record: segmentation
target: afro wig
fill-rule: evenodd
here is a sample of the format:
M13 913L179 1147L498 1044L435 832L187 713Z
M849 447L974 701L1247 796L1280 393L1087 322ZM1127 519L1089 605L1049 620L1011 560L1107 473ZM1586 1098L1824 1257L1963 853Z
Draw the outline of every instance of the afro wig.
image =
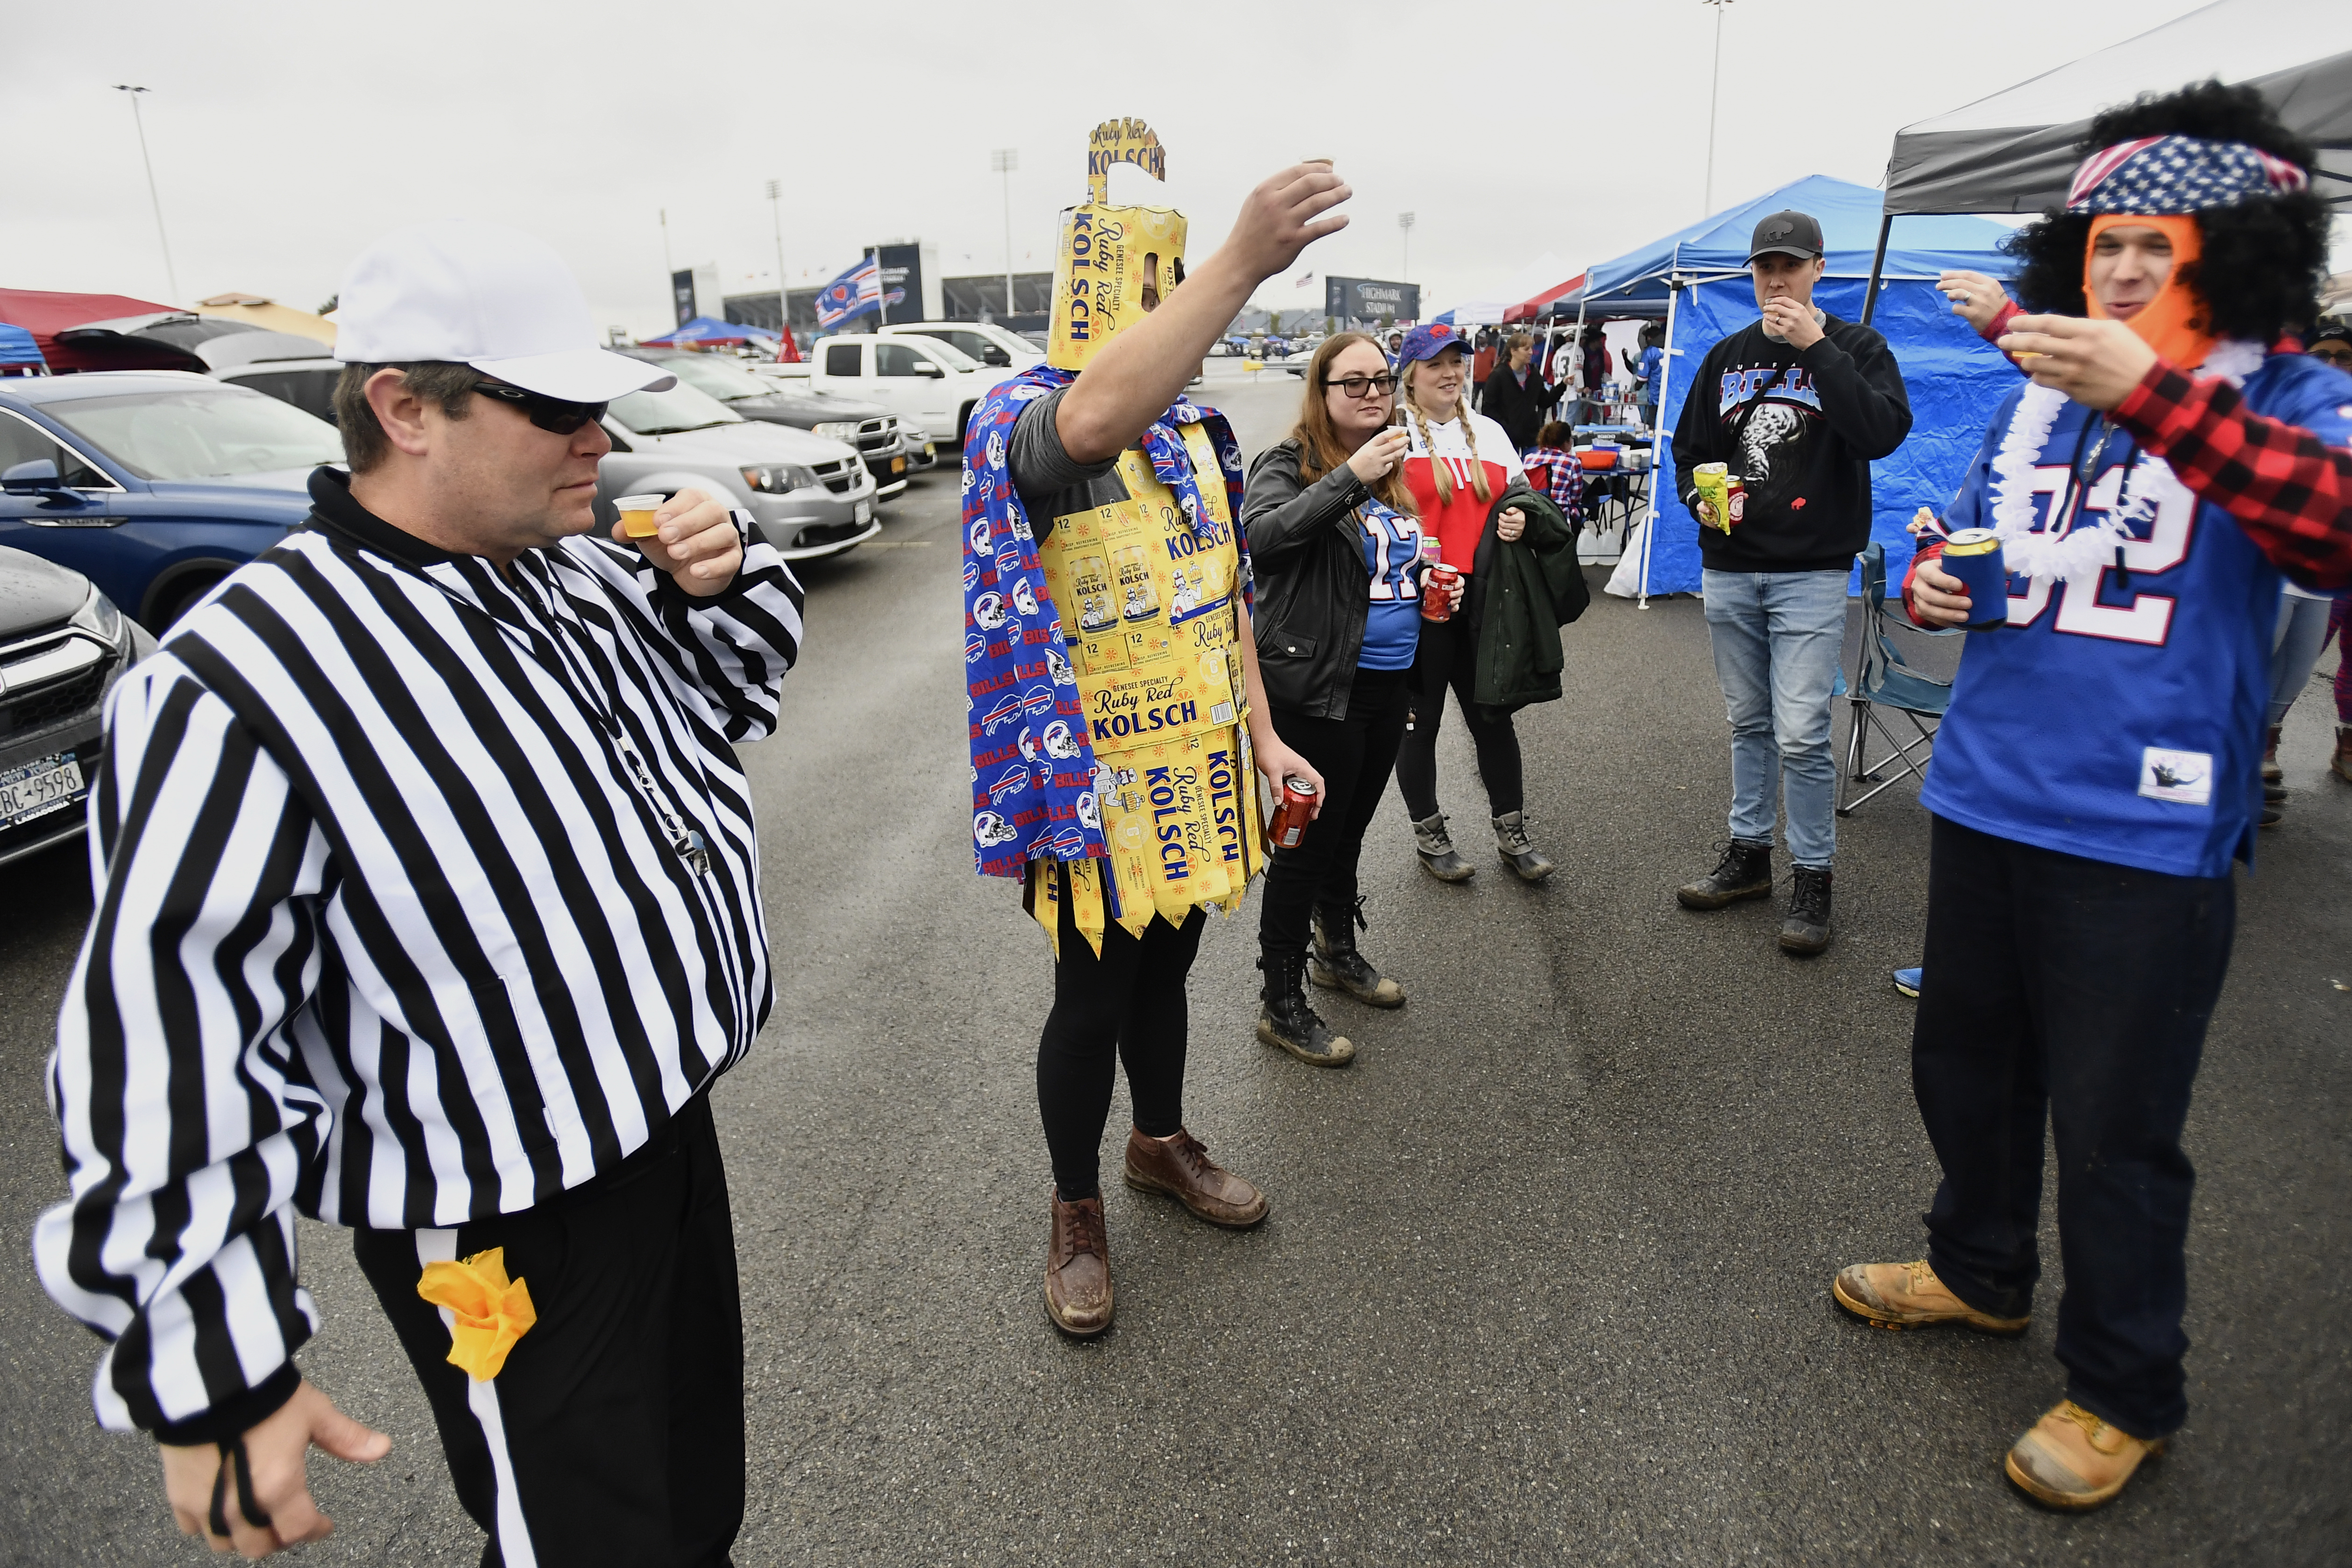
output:
M2308 188L2197 213L2203 256L2182 269L2181 279L2205 308L2201 327L2217 336L2266 343L2308 321L2326 271L2330 215L2321 198ZM2309 170L2316 157L2315 147L2285 129L2256 88L2210 80L2163 95L2149 94L2096 116L2079 147L2084 156L2125 141L2170 134L2244 142ZM2021 263L2015 286L2029 310L2085 316L2084 258L2093 216L2052 209L2005 240L2002 249Z

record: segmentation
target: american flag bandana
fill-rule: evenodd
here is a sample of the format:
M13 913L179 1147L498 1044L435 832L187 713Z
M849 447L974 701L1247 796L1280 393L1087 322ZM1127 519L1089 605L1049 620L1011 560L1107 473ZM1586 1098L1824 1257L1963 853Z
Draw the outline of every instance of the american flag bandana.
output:
M2247 200L2301 190L2309 184L2305 169L2248 144L2169 135L2132 140L2105 149L2085 160L2074 176L2064 210L2080 214L2118 213L2150 216L2186 216L2205 210L2232 206Z

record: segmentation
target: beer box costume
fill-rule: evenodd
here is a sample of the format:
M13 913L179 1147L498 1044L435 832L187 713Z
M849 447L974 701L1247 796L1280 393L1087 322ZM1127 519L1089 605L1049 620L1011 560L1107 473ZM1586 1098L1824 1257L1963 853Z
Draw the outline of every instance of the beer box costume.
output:
M1244 473L1239 448L1224 418L1181 399L1103 471L1073 469L1045 519L1033 519L1013 479L1016 446L1066 462L1052 426L1059 396L1107 336L1142 315L1145 285L1167 293L1181 281L1185 220L1166 209L1111 206L1102 199L1107 163L1125 158L1151 167L1160 149L1117 121L1097 131L1089 163L1095 200L1063 214L1048 363L998 385L974 413L966 436L962 501L975 858L980 874L1027 878L1029 909L1056 944L1065 872L1076 927L1097 952L1108 922L1139 936L1156 914L1178 926L1196 905L1233 911L1265 858L1249 746L1238 607L1249 602L1247 545L1237 526Z

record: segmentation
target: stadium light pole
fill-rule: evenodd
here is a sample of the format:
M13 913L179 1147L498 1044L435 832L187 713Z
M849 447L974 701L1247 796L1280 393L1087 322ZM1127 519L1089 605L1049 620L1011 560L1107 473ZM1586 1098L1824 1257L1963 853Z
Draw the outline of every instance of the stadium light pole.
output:
M150 155L143 133L143 121L140 110L139 96L152 90L145 87L127 84L114 84L114 89L130 96L153 212L158 229L159 241L173 300L176 304L180 296L161 208Z
M1712 185L1717 138L1717 115L1719 87L1722 25L1725 10L1733 0L1701 0L1703 4L1714 8L1716 22L1710 93L1710 109L1703 217L1713 212Z
M1009 205L1009 175L1018 168L1018 149L1005 148L992 150L991 155L992 171L999 173L1002 178L1005 251L1005 316L1008 320L1014 312L1014 292Z
M1397 224L1401 231L1402 247L1400 282L1410 282L1409 257L1410 253L1410 233L1416 221L1416 213L1410 211L1397 214Z
M779 286L780 331L789 337L789 282L785 269L781 234L781 203L782 184L779 179L771 178L765 182L765 193L772 205L772 216Z

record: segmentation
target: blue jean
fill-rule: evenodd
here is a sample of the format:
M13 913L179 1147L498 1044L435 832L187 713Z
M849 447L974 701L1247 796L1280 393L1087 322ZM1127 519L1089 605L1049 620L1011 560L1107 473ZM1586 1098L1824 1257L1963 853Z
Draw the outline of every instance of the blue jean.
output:
M1842 570L1791 573L1704 572L1705 612L1732 735L1733 802L1728 825L1733 840L1769 847L1774 840L1777 799L1786 784L1788 852L1798 866L1826 869L1832 862L1835 846L1832 693L1842 654L1849 572Z
M2267 723L2273 728L2282 724L2291 705L2305 689L2323 653L2333 601L2308 599L2283 594L2274 640Z

